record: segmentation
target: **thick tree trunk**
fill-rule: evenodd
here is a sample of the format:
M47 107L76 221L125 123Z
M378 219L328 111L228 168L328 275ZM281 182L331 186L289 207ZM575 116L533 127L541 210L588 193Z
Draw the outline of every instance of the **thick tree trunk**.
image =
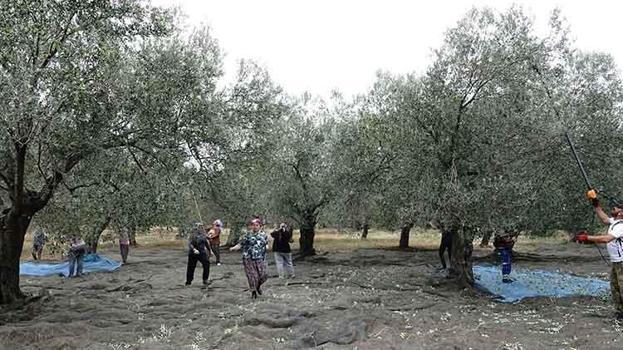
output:
M410 232L414 225L413 223L405 223L401 228L400 235L399 248L401 248L405 249L409 247Z
M315 255L316 253L314 248L315 228L317 222L315 217L312 215L308 215L303 222L301 222L299 243L300 245L300 255L304 257L305 256Z
M452 252L451 261L452 271L451 276L456 279L459 285L466 287L474 284L473 268L472 263L472 258L473 246L471 236L463 229L452 229Z
M19 266L21 253L23 248L24 238L30 221L30 217L22 216L18 217L10 212L3 217L0 216L0 304L10 304L24 298L19 286Z

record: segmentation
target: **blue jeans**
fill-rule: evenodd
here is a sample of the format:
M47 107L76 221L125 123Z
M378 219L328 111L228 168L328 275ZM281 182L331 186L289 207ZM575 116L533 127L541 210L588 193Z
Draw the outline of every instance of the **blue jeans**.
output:
M75 277L82 275L83 273L83 268L84 254L69 254L69 273L68 277L77 276Z
M510 248L501 248L499 250L502 261L502 273L503 277L510 275L512 267L512 249Z

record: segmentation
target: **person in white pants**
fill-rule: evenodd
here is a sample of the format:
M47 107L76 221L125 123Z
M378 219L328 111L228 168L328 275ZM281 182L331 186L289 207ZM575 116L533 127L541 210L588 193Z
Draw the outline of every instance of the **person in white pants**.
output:
M292 229L285 223L281 223L278 229L272 232L271 236L273 239L273 245L272 249L274 253L275 263L277 268L278 274L280 278L293 278L295 277L292 259L290 244L292 237Z

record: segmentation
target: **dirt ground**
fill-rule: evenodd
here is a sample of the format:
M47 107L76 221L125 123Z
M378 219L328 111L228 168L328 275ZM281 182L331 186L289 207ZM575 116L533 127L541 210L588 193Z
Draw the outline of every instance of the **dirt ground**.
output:
M199 266L193 286L185 287L186 252L182 249L152 247L132 250L129 263L113 273L97 273L74 279L55 277L22 277L22 290L40 296L23 307L3 308L0 312L0 348L5 349L290 349L306 348L337 349L623 349L623 325L614 322L610 300L597 298L535 299L512 305L494 302L488 296L468 291L456 291L445 284L435 251L405 251L366 249L320 255L295 264L297 276L287 284L277 278L271 257L269 269L271 276L260 299L251 301L238 253L225 253L223 266L212 265L210 287L202 290ZM542 244L531 252L534 261L518 261L514 266L543 268L606 278L608 270L595 249L569 244ZM118 258L116 250L103 250L103 254ZM481 256L488 251L477 251Z

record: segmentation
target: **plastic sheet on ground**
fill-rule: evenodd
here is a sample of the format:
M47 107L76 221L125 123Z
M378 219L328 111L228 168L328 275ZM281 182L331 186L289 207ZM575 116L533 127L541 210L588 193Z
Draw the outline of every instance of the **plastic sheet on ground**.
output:
M498 301L506 303L516 303L525 298L536 297L602 296L610 294L610 289L609 282L600 279L574 276L569 274L542 270L514 269L510 275L515 281L511 283L502 283L501 266L478 265L473 267L476 287L484 291L495 295Z
M69 268L69 262L67 261L59 263L43 263L29 261L31 262L24 262L20 264L20 275L37 276L49 276L53 275L64 276L68 276ZM104 272L109 272L117 270L122 264L107 257L96 254L87 254L84 259L83 273Z

